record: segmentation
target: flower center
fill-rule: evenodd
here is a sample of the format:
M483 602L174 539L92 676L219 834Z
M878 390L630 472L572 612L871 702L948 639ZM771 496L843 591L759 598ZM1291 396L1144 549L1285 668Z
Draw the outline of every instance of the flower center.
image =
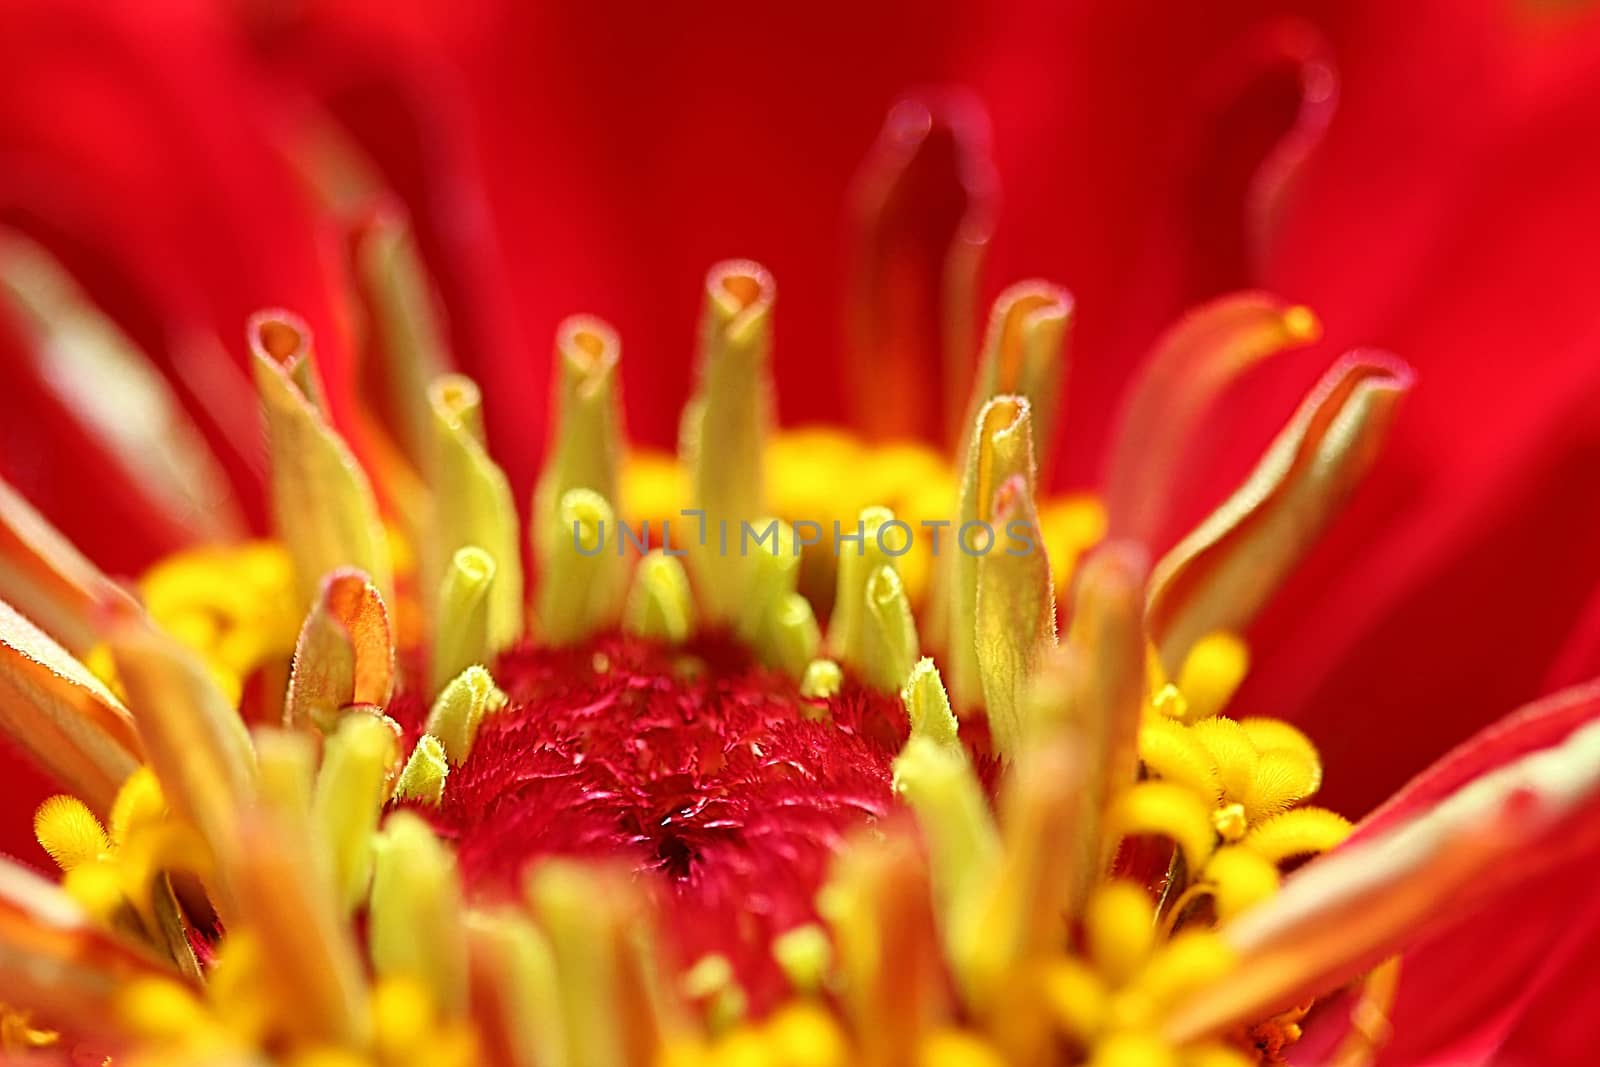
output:
M758 1008L787 988L773 957L773 939L816 919L814 897L844 836L887 815L891 807L891 765L908 732L900 698L847 681L835 695L806 699L788 676L758 666L740 644L714 633L679 647L613 633L567 649L520 645L500 657L492 673L509 702L483 721L465 761L452 770L439 807L420 808L455 847L470 896L514 895L531 860L552 856L623 859L637 870L655 872L672 899L670 935L686 966L708 955L722 955ZM410 700L393 712L409 731L421 731L421 704Z

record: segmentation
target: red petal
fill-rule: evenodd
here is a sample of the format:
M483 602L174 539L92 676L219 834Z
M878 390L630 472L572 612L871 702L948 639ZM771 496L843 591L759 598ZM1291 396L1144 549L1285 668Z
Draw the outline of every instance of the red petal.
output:
M1454 1067L1580 1062L1530 1053L1528 1049L1591 1047L1600 1037L1600 1018L1580 1006L1594 947L1600 942L1600 899L1593 891L1592 877L1600 858L1593 800L1588 812L1566 822L1564 832L1536 847L1560 849L1568 853L1556 866L1540 865L1530 856L1533 878L1505 871L1506 883L1474 914L1403 954L1399 992L1391 1017L1394 1033L1379 1061L1383 1065L1450 1065ZM1475 778L1530 753L1555 745L1600 715L1600 681L1566 691L1515 712L1453 751L1409 784L1359 826L1351 841L1362 840L1426 809ZM1344 1037L1349 1004L1345 999L1321 1008L1299 1052L1312 1063Z

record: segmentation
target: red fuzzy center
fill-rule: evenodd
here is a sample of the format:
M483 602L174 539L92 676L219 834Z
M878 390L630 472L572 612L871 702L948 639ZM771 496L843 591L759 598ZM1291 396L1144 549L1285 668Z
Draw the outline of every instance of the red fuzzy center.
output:
M847 682L840 695L826 700L803 700L791 679L755 665L737 643L712 636L682 649L613 634L572 649L520 647L502 656L492 671L511 704L484 722L469 758L450 774L441 809L426 812L443 835L454 842L469 892L476 897L515 891L530 860L546 856L621 857L665 886L670 937L685 964L711 951L727 955L758 1009L784 988L770 954L772 937L815 917L814 899L832 856L846 836L892 811L891 763L906 738L906 716L897 697ZM409 728L418 728L419 710L413 706Z

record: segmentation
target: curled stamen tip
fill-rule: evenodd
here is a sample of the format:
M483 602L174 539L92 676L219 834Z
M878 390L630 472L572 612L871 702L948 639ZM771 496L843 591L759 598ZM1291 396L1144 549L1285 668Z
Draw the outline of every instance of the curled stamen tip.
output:
M620 339L614 328L604 321L592 315L581 314L568 317L561 322L557 330L557 348L566 366L581 380L588 382L600 379L616 367L620 358Z
M309 351L311 332L305 320L292 312L282 309L269 309L252 314L248 322L247 335L252 353L286 368L290 367Z
M776 286L772 275L764 266L752 260L739 259L723 261L712 267L707 276L707 291L713 303L727 320L753 319L769 309L775 300Z
M441 375L432 381L428 387L430 398L440 412L458 422L480 408L482 399L480 389L472 379L462 374L450 373Z

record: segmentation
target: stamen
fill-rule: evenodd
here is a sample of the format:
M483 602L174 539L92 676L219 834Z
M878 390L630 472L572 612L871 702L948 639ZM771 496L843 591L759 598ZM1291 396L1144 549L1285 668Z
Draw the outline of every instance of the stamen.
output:
M431 734L423 734L418 740L396 783L393 798L398 801L413 801L436 807L442 802L443 792L448 778L449 764L445 750L439 739Z
M506 908L492 912L470 911L465 915L470 957L474 973L474 1012L487 1036L488 1053L493 1061L523 1066L564 1063L565 1039L561 1009L561 986L550 941L522 911ZM475 977L482 971L489 980L480 984ZM481 986L487 993L480 1001L477 991Z
M867 581L879 567L894 567L894 560L885 550L878 536L885 525L894 521L894 515L887 507L871 506L861 511L856 530L862 538L847 551L842 544L838 551L837 588L827 634L829 653L857 670L866 670L861 644L866 623Z
M495 684L488 670L479 664L467 668L445 687L433 704L426 722L426 733L436 738L446 754L451 766L459 766L469 756L483 718L505 705L506 697Z
M1121 837L1145 834L1157 835L1170 839L1181 848L1188 871L1200 871L1216 845L1216 833L1211 817L1211 809L1192 792L1176 784L1152 780L1139 783L1123 791L1114 801L1108 814L1108 835L1113 841Z
M389 794L389 782L399 755L396 733L390 722L362 712L345 716L335 733L325 741L322 765L317 777L312 816L329 852L336 895L346 913L351 913L367 894L372 862L371 842L382 807Z
M865 614L857 654L863 679L869 685L892 692L900 690L907 682L920 655L917 632L908 597L894 567L884 565L876 568L868 578L865 591Z
M518 519L509 484L503 472L490 459L483 443L482 397L474 382L458 374L435 379L428 391L432 431L429 461L425 469L432 496L431 518L422 551L424 592L430 594L443 588L460 550L474 545L494 560L494 573L485 597L487 654L498 653L522 635L524 594ZM444 616L450 607L441 596L434 614L437 624L434 634L449 634L452 621ZM484 652L465 661L482 660Z
M826 659L814 659L806 665L801 681L800 692L802 697L809 700L827 699L838 694L843 684L843 672L836 662Z
M1244 845L1277 865L1297 856L1314 855L1329 851L1341 844L1354 830L1349 820L1338 814L1321 808L1305 807L1282 812L1254 825L1244 840Z
M772 953L793 988L802 993L815 993L822 988L833 960L833 948L825 930L817 923L806 923L789 930L773 939Z
M1249 649L1237 635L1225 632L1215 632L1200 639L1186 655L1179 670L1176 685L1188 704L1187 722L1207 718L1219 713L1229 702L1249 671Z
M965 465L957 523L952 532L955 543L942 546L941 555L947 560L942 622L948 631L948 678L954 705L964 713L981 702L982 692L976 649L978 563L982 544L962 543L961 538L976 539L983 524L992 524L996 490L1014 476L1021 476L1031 492L1034 481L1034 454L1030 406L1025 397L1001 396L988 401L979 413Z
M662 549L652 549L636 565L632 587L624 610L624 629L631 633L675 645L684 643L692 635L694 628L694 603L687 573L679 559L665 554Z
M445 368L447 348L426 274L410 227L401 211L387 204L370 214L351 239L356 295L366 313L369 358L363 381L388 430L413 468L426 471L431 441L429 386Z
M0 600L0 729L16 740L55 778L88 803L92 810L103 812L110 808L119 786L138 766L141 743L130 713L106 687L73 657L9 605Z
M374 843L375 858L370 903L370 951L374 968L380 976L409 978L426 988L438 1010L447 1017L459 1016L466 1007L467 968L460 888L453 856L418 815L402 811L390 816Z
M75 868L94 861L110 848L110 842L100 822L82 801L73 796L57 795L49 798L40 805L34 816L34 831L39 843L63 871L69 873Z
M531 874L527 888L528 900L549 940L560 981L557 992L566 1055L558 1061L573 1067L609 1067L614 1064L647 1062L661 1035L660 1013L671 1010L671 1000L647 968L650 961L639 938L637 894L622 876L585 869L571 862L547 861Z
M714 622L734 622L745 592L744 559L720 548L723 525L736 537L742 522L752 522L765 512L762 472L763 451L773 416L769 372L770 322L776 288L770 275L759 265L746 261L728 261L714 266L706 279L706 304L702 322L699 385L684 414L679 453L690 476L695 506L704 512L705 535L691 545L689 558L710 619Z
M914 735L894 762L894 787L911 806L928 843L934 895L942 930L959 966L965 962L965 924L969 925L978 914L977 902L1002 854L1000 836L982 789L964 750Z
M620 619L627 575L626 561L621 552L621 540L612 507L604 497L588 489L572 489L562 496L555 523L549 567L541 572L538 590L538 615L543 638L552 645L574 644L598 631L616 625Z
M1030 488L1023 475L1012 475L997 488L991 510L996 536L1004 535L1009 543L1003 548L997 545L979 560L977 570L975 653L988 718L996 747L1002 756L1015 760L1024 743L1023 691L1043 652L1056 646L1055 600L1048 561L1044 555Z
M547 457L536 487L531 518L534 554L542 581L548 581L556 560L566 558L561 541L571 536L570 524L560 523L561 505L568 492L579 489L591 491L608 501L619 501L619 475L624 451L619 377L620 341L611 326L591 316L574 316L563 321L557 329ZM673 507L682 506L680 496Z
M456 551L444 575L438 598L438 627L434 632L430 673L430 690L437 693L453 678L470 665L487 661L491 654L490 626L492 591L498 581L498 561L481 548L469 545Z
M367 573L386 599L392 598L393 583L389 549L370 482L346 445L328 423L321 402L309 331L304 322L287 312L277 311L253 315L248 328L255 375L266 417L271 461L271 485L275 524L294 561L300 603L311 604L325 575L341 567L355 567Z
M901 693L911 724L912 737L923 737L942 745L960 747L958 722L953 712L936 664L932 658L924 657L915 664Z

